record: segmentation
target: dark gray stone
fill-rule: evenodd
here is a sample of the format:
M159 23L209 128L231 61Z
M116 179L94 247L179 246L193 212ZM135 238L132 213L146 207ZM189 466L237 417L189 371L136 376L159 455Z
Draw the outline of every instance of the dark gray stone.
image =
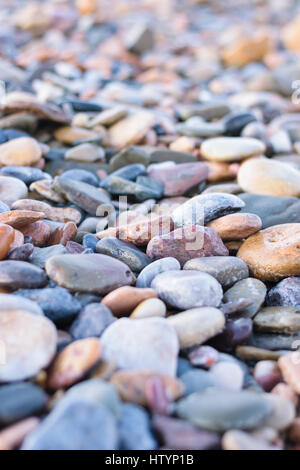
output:
M108 255L121 261L128 265L133 272L139 272L143 269L150 263L151 263L151 259L134 245L130 243L122 241L117 238L113 237L106 237L99 241L98 242L96 248L97 253Z

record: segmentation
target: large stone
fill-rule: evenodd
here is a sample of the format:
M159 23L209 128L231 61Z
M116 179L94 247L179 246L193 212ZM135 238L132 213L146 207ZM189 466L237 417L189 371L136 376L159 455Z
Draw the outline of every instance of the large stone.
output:
M136 320L122 318L115 322L106 329L101 338L101 343L104 349L103 357L105 360L114 361L119 368L137 370L147 369L170 376L175 376L177 365L177 358L179 347L176 331L164 318L151 318Z
M163 272L176 270L180 270L180 264L177 259L171 257L167 257L152 262L142 270L137 278L136 282L136 286L140 288L146 288L151 286L152 281L155 277L157 275Z

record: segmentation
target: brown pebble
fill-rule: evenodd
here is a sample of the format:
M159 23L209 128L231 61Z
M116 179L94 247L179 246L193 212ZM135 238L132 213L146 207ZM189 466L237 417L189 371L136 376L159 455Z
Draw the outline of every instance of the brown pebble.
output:
M14 238L10 246L9 251L10 252L15 249L23 245L24 243L24 236L22 232L18 230L15 229L14 232Z
M115 316L119 317L126 316L130 314L139 303L145 300L150 298L157 297L156 293L153 289L149 288L137 288L130 286L123 286L113 291L108 294L102 299L102 303L110 309Z
M26 210L14 210L10 211L0 213L0 222L11 226L18 229L32 223L44 218L45 214L42 212L37 212Z
M57 227L52 233L48 242L48 246L52 245L61 244L65 246L67 242L72 240L75 236L77 232L77 227L75 223L72 222L68 222L61 227Z
M260 230L262 226L262 221L257 215L248 213L237 213L224 216L214 220L208 223L207 226L212 228L219 234L223 241L227 241L240 240L246 238Z
M9 226L4 224L0 224L0 260L4 259L8 253L11 248L11 244L13 243L15 235L15 232L13 228Z
M33 245L38 247L42 247L46 244L49 239L51 232L51 230L49 226L46 222L42 221L39 221L32 223L21 229L22 232L24 236L31 237Z

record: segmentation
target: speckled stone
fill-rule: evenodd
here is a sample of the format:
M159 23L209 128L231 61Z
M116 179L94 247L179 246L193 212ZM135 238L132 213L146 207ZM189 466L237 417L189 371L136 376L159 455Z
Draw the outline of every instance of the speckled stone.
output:
M216 256L212 257L195 258L186 262L183 268L185 270L193 270L207 273L214 277L223 287L229 287L239 281L248 277L249 273L247 265L236 257Z
M291 306L300 307L300 278L296 277L289 277L282 280L275 286L269 290L267 296L266 300L266 304L270 306Z
M152 282L151 286L162 300L168 304L179 309L188 309L196 307L215 307L219 306L223 295L222 287L213 277L206 273L185 270L187 271L171 271L162 273L156 276ZM201 289L199 289L199 284L201 285Z

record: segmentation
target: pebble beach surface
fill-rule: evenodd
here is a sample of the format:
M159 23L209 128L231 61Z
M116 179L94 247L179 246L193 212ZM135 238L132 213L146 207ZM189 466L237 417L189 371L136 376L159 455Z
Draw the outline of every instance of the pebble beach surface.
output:
M91 0L1 1L0 99L0 450L300 450L300 417L297 404L300 393L300 92L300 6L298 1L136 0L126 1Z

